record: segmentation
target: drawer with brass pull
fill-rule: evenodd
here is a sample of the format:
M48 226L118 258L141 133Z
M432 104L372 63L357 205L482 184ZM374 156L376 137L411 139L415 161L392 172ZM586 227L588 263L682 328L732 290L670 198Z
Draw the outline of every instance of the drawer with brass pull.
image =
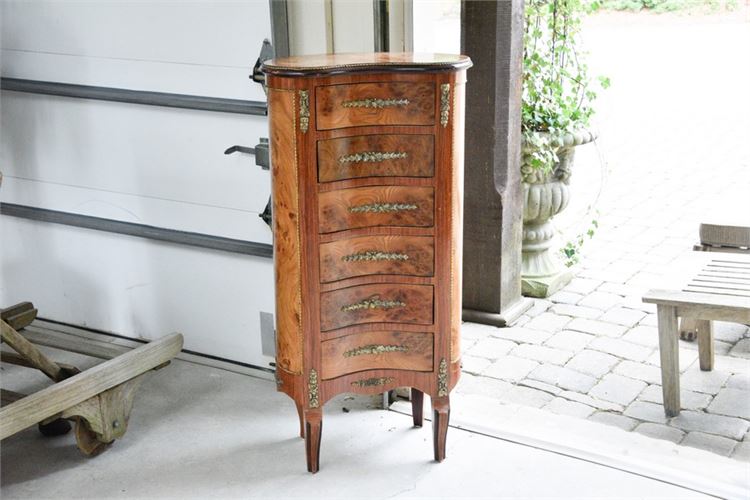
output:
M321 86L316 89L317 130L324 130L357 126L378 125L435 125L435 84L431 82L391 82L389 83L367 83Z
M409 177L432 177L434 173L434 135L412 135L379 134L375 135L354 136L317 141L318 163L318 182L325 182L364 177L400 176Z
M434 223L434 188L430 186L425 187L389 186L367 186L363 187L337 190L320 193L318 206L320 233L327 233L364 227L388 226L403 227L432 227Z
M434 272L434 238L430 236L364 236L360 237L342 239L320 245L320 278L323 283L330 282L352 277L381 274L404 275L430 277Z
M433 324L433 287L429 285L411 285L386 283L355 286L322 293L320 297L320 323L322 332L353 325L371 323L403 323L429 325Z
M400 369L422 371L431 371L433 367L433 333L411 332L377 331L349 335L325 341L321 343L322 355L322 362L321 375L324 380L356 372L373 369Z

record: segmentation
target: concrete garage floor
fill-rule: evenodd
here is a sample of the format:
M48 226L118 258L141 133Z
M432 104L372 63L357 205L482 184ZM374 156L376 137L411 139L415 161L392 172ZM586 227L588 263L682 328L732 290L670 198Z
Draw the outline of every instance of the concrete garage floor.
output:
M316 476L306 473L303 440L297 436L298 424L294 405L286 396L275 391L274 381L201 364L201 359L187 355L149 376L136 398L128 433L103 454L91 459L79 455L72 435L44 439L34 427L1 442L1 498L153 498L308 497L313 498L454 497L702 497L701 491L724 497L747 497L750 470L735 461L594 423L520 406L502 404L491 398L454 392L452 422L448 437L448 458L441 465L432 461L431 427L412 428L409 402L397 402L389 411L374 409L374 398L342 396L326 405L320 471ZM4 388L33 391L47 383L33 371L4 364L2 374ZM86 367L95 363L91 358L50 350L55 359Z

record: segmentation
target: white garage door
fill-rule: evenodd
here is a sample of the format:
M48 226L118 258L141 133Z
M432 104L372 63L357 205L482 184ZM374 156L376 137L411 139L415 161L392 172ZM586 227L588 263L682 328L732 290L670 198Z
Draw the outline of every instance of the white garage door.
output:
M174 330L184 333L186 349L264 367L273 359L261 349L261 312L273 313L273 272L269 252L272 232L260 217L270 194L270 176L247 154L223 154L232 145L254 146L267 132L266 116L251 113L266 106L262 87L247 79L264 40L271 36L269 2L118 1L92 2L22 0L2 2L2 74L5 88L0 103L0 168L4 177L0 194L4 215L0 219L1 256L0 305L31 299L45 318L149 340ZM119 89L208 97L186 100L228 104L236 113L177 108L7 90L40 82L61 83ZM162 234L161 229L184 231L190 241L219 242L236 251L212 250L6 215L27 207L94 217L127 224L123 226Z

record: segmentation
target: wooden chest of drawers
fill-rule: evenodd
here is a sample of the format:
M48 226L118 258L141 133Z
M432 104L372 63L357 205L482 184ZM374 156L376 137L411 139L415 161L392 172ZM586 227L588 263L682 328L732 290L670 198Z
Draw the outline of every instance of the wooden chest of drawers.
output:
M276 292L277 378L279 390L294 398L300 418L300 433L306 439L308 471L318 471L323 403L341 392L373 394L400 387L412 387L414 425L422 426L423 393L432 397L435 460L444 459L449 410L449 394L460 374L462 165L463 157L463 111L465 74L471 60L463 56L395 54L349 54L278 59L266 62L271 141Z

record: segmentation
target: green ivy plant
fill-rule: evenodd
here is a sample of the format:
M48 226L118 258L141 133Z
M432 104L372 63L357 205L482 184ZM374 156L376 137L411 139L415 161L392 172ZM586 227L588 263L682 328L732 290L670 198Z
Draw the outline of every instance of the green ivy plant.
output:
M592 219L588 228L584 233L579 233L574 239L567 242L560 250L566 267L571 267L579 263L581 255L582 248L585 242L593 238L599 226L598 218Z
M596 1L576 0L526 0L523 63L522 118L522 132L524 143L524 164L547 173L551 171L557 159L556 152L560 145L559 140L564 134L588 127L594 111L592 105L597 95L579 46L581 21L583 16L598 9L600 4ZM605 88L609 86L608 78L599 78L599 86Z

